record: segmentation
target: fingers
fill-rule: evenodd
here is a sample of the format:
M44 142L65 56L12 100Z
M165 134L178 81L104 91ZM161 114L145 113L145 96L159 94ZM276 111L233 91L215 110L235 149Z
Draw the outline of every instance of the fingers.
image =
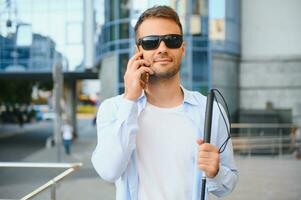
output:
M204 158L214 156L219 155L219 149L213 145L208 143L204 143L204 140L201 139L197 139L197 143L199 146L199 155Z
M126 71L124 77L125 92L124 97L130 100L137 100L141 94L143 88L144 89L145 89L148 82L147 78L142 78L144 77L148 77L148 75L153 75L154 71L150 68L151 64L150 62L144 59L141 52L137 52L133 57L132 56L128 62Z
M204 143L204 140L201 139L197 139L197 144L200 145Z
M204 141L200 139L198 139L197 142L199 145L199 150L198 154L197 163L199 169L204 171L208 177L214 177L217 173L219 169L220 157L219 153L218 148L213 145L208 143L204 143Z
M218 153L218 148L211 144L207 143L204 143L199 146L199 151L209 152L213 152Z
M137 71L140 75L144 73L148 73L152 75L154 74L154 72L151 68L147 67L141 66Z
M132 64L132 65L127 66L130 68L128 69L134 71L140 68L141 66L150 67L150 63L148 61L141 59L139 60L135 60Z
M198 167L203 171L204 171L207 177L212 178L216 176L219 170L219 167L213 166L215 165L211 165L199 164Z
M133 77L130 79L138 79L140 80L142 75L146 73L150 73L148 74L153 75L154 73L154 72L151 68L143 66L140 67L140 68L130 73L130 74L126 72L125 77L125 78L129 77Z
M142 52L137 52L139 53L134 54L134 56L133 56L129 59L128 64L129 66L133 64L132 63L136 60L140 59L142 56L143 55Z
M214 152L211 152L199 151L199 158L204 158L204 159L208 158L217 159L219 156L220 155Z
M216 159L214 159L210 157L199 157L198 162L197 162L200 166L201 164L205 165L209 165L209 163L215 160Z
M215 177L219 170L219 164L220 162L219 157L215 159L211 158L199 158L197 164L198 168L203 171L205 172L206 176L210 178Z
M140 52L136 54L129 60L127 68L130 70L136 70L142 66L147 66L148 68L151 64L150 62L144 59L142 59L142 53Z

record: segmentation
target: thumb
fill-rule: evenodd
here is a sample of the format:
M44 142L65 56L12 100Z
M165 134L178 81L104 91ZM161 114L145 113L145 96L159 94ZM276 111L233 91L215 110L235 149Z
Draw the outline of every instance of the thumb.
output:
M196 141L198 145L200 145L204 143L204 140L202 139L197 139Z

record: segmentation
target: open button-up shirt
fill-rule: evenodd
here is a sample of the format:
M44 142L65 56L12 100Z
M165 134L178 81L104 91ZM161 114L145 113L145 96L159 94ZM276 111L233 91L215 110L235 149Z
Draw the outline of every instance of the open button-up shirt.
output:
M97 121L97 126L98 142L95 150L92 156L92 163L97 172L104 180L115 183L116 189L116 200L138 200L138 189L139 179L137 165L136 142L136 136L138 128L138 118L140 114L145 108L147 100L145 94L143 93L137 101L131 101L126 99L121 95L105 100L101 105L98 112ZM213 179L207 178L206 197L209 192L219 197L222 197L230 193L234 188L238 180L238 172L234 162L232 142L230 138L225 150L220 156L220 167L217 175ZM188 119L198 128L197 137L203 139L203 133L205 117L206 103L206 97L197 92L189 91L182 87L184 95L183 106ZM228 137L227 128L220 112L215 102L213 108L212 130L211 133L211 144L220 147ZM197 156L198 149L196 148L195 164L195 168L192 172L194 177L193 192L192 200L199 200L201 193L201 183L202 171L197 168ZM227 117L223 109L222 111L225 117Z

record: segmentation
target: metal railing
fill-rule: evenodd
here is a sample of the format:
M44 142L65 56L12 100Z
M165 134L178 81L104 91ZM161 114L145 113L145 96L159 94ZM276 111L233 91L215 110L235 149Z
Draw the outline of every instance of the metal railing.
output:
M0 162L0 168L34 168L61 169L67 169L41 186L37 188L23 197L22 196L21 200L26 200L31 199L42 192L51 187L50 193L51 197L51 200L55 200L56 198L56 184L68 175L72 173L74 171L79 170L82 165L82 163L44 163L24 162Z
M297 126L293 124L289 124L263 123L231 123L232 134L233 135L232 139L233 147L235 153L239 153L246 154L249 156L253 153L261 154L266 153L279 155L280 157L284 154L284 150L288 153L292 146L291 141L291 129Z

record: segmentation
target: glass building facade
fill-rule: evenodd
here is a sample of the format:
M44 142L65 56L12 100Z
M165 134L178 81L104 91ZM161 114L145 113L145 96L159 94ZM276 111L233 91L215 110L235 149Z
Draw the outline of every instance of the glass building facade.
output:
M133 51L133 45L134 43L133 38L133 34L131 28L131 12L130 1L126 0L104 0L104 23L101 30L101 34L99 36L99 40L96 52L97 52L97 59L100 60L104 59L108 54L113 53L117 55L117 59L115 63L117 64L117 72L118 70L117 78L116 87L118 91L114 91L114 93L123 93L123 75L125 71L128 59L130 55ZM101 67L106 67L105 65Z
M0 67L2 71L14 70L18 67L23 70L28 71L49 71L57 60L63 60L65 68L65 70L74 70L82 65L83 55L83 8L84 0L78 0L0 0Z
M240 55L241 48L240 47L240 30L241 26L240 17L240 0L211 0L209 5L210 15L209 14L210 33L209 35L211 43L211 47L214 52L218 52L230 54L238 56Z

